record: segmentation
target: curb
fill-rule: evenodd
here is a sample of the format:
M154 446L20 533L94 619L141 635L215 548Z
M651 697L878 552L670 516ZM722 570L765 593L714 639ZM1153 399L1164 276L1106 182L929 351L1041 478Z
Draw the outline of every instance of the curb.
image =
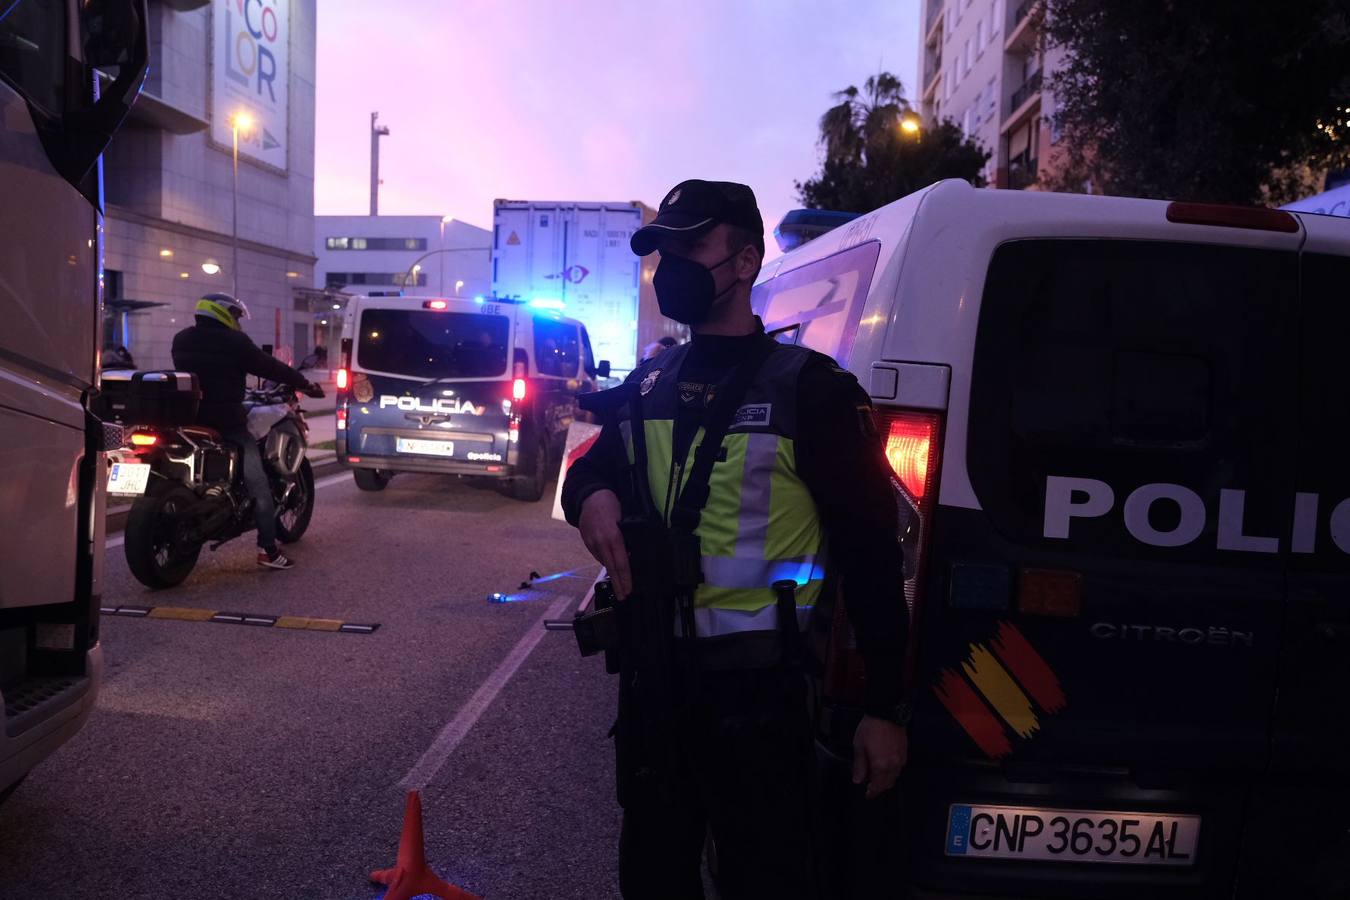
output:
M108 536L123 531L131 506L127 505L108 509L105 515L105 531ZM346 468L334 458L312 465L315 480L334 474Z

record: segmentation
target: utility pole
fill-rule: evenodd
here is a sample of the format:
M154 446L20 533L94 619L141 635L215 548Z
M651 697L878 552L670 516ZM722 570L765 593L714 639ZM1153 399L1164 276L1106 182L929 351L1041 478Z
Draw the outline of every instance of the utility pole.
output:
M371 165L370 216L378 216L378 194L380 182L379 173L379 138L390 134L388 126L377 126L378 112L371 112L371 150L370 157Z

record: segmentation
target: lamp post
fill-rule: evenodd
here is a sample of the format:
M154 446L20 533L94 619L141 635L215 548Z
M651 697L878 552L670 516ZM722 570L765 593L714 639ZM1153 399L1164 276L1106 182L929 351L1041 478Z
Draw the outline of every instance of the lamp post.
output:
M914 137L918 140L921 130L921 124L919 118L911 112L904 115L901 119L899 125L901 131L905 134Z
M444 241L445 225L454 221L452 216L447 215L442 217L440 224L440 232L439 249L445 249ZM445 296L444 257L442 254L440 262L439 284L438 289L441 296Z
M232 294L238 298L238 276L239 270L238 251L237 204L239 148L239 134L241 129L247 131L252 127L253 121L247 112L237 112L228 119L231 126L233 150L232 225L232 263L231 267L232 283Z

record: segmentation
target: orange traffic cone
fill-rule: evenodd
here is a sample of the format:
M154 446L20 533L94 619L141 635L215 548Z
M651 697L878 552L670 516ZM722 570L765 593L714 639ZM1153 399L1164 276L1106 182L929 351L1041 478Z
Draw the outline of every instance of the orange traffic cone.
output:
M445 900L481 900L475 896L442 880L428 867L425 857L421 802L419 791L408 792L404 819L396 865L392 868L374 871L370 876L371 881L389 886L383 900L407 900L423 894L430 894Z

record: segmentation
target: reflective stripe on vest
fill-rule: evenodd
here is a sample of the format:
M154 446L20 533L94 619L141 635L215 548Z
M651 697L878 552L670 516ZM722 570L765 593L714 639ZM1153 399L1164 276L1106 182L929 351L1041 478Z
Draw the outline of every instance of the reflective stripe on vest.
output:
M715 464L710 479L710 495L696 532L700 539L703 579L694 596L696 630L700 637L770 630L778 627L773 582L788 579L796 581L799 624L819 595L823 579L823 533L814 501L796 472L795 415L797 376L809 353L786 345L772 352L750 386L741 413L721 441L725 457ZM642 398L647 449L647 471L655 510L667 521L705 433L699 428L683 460L674 461L674 419L678 406L678 371L688 344L667 351L638 373L647 379L654 370L658 375ZM634 456L630 422L626 418L619 423L631 462Z

